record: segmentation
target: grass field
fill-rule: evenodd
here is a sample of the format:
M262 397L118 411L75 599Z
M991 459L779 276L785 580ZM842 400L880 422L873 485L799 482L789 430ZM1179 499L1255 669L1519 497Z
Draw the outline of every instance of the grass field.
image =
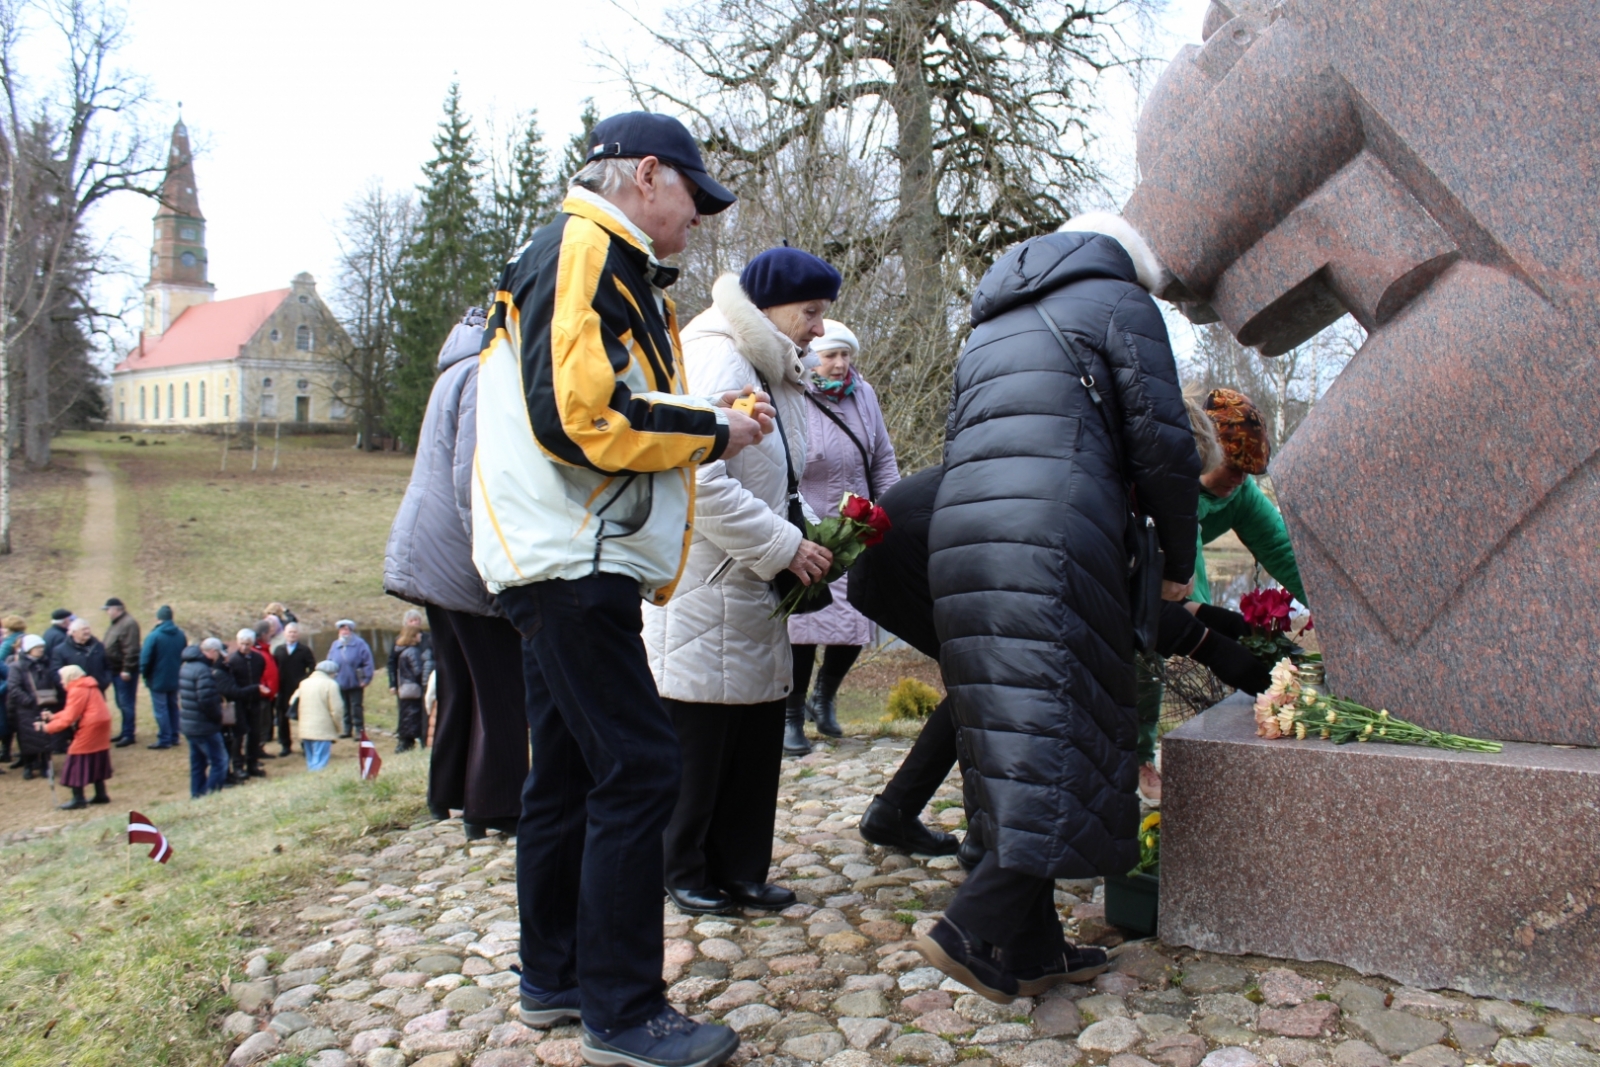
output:
M325 772L236 788L192 803L187 799L140 808L173 844L173 860L160 866L126 845L126 803L44 841L0 849L0 1062L10 1067L187 1067L224 1062L226 1039L217 1023L227 1010L225 983L240 979L242 953L292 917L295 890L327 881L323 871L355 838L388 833L425 817L426 754L387 757L377 782L358 781L353 746L345 743Z

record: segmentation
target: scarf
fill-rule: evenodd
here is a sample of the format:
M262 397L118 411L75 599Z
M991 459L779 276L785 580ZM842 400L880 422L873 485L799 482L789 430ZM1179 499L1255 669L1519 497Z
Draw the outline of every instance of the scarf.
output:
M836 401L853 395L856 387L856 379L852 368L847 368L846 375L841 379L834 379L826 377L813 370L811 374L811 384L816 391L832 397Z

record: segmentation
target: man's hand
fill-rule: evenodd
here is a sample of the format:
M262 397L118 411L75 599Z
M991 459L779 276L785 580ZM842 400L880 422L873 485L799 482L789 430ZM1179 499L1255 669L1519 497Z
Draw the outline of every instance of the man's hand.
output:
M771 404L771 396L752 385L746 385L742 390L725 392L717 400L717 406L731 409L730 416L737 414L755 419L759 425L763 435L770 433L775 429L775 410Z
M133 675L129 672L123 671L120 675L121 680L126 682L133 680Z
M809 586L824 577L831 566L833 558L831 552L822 546L803 539L787 569L797 575L805 586Z
M266 684L261 684L257 686L260 694L264 696L272 694L270 689Z
M1186 583L1179 583L1166 580L1162 582L1161 598L1168 601L1181 602L1187 599L1192 592L1194 584L1193 577Z

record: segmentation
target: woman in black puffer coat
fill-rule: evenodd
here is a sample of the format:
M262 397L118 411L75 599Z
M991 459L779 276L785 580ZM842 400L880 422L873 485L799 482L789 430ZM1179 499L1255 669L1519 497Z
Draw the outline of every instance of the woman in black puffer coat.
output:
M986 274L972 302L973 331L958 365L945 449L945 473L929 528L930 580L943 674L960 728L969 822L989 850L931 935L918 944L932 962L994 999L1036 994L1062 978L1082 979L1104 967L1103 955L1077 956L1064 943L1053 905L1053 879L1125 872L1137 862L1137 716L1124 541L1130 485L1142 511L1154 519L1165 556L1164 596L1181 600L1194 567L1199 461L1163 319L1150 296L1162 269L1134 230L1114 215L1083 218L1013 249ZM1042 309L1074 345L1106 406L1104 418L1039 314Z

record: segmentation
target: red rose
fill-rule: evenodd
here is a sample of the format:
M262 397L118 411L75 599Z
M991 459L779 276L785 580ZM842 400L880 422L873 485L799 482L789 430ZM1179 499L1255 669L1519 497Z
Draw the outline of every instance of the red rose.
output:
M880 541L883 534L889 530L892 524L886 512L881 506L873 505L870 510L869 516L865 521L872 529Z
M869 527L868 531L863 534L860 539L861 544L866 547L871 547L880 543L883 539L883 532L874 528Z
M1258 589L1244 595L1240 602L1240 612L1249 624L1272 633L1289 631L1290 607L1293 597L1288 591L1281 589Z
M850 521L866 523L873 509L872 503L859 495L851 494L846 494L841 505L840 516Z

